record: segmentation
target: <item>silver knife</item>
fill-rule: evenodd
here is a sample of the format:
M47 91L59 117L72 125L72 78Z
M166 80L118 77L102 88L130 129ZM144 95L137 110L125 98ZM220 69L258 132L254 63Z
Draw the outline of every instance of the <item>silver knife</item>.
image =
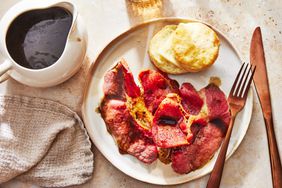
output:
M275 135L273 124L272 111L271 103L269 86L266 66L263 45L261 31L260 27L257 27L254 32L252 38L251 42L250 55L250 63L256 66L256 73L253 78L261 106L264 118L267 134L268 143L269 147L269 151L271 166L272 176L273 188L282 188L282 170L280 158L276 140Z

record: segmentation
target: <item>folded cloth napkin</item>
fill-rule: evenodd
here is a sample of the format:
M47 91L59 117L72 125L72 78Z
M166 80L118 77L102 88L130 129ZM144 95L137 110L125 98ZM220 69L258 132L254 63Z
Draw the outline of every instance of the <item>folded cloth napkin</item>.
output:
M18 179L31 182L38 185L46 187L57 187L81 184L92 178L93 168L93 154L91 150L91 143L81 120L78 115L67 107L54 101L36 98L15 96L0 96L0 184L16 177Z

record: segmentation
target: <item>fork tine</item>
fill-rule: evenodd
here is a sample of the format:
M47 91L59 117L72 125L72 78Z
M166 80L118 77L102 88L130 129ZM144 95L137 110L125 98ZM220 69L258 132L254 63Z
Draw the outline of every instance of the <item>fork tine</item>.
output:
M247 70L247 75L245 75L247 76L243 75L244 79L242 83L241 89L239 95L237 96L241 97L243 93L244 92L247 85L246 83L247 83L252 69L252 65L250 66L249 67L249 63L247 66L248 72Z
M242 85L242 81L246 72L246 71L248 67L248 66L247 64L244 68L244 70L238 82L237 86L233 95L236 96L238 96L238 94ZM239 76L239 73L238 74Z
M256 66L254 66L254 70L253 68L252 73L247 85L247 86L243 95L243 98L246 98L251 84L252 80L256 70Z
M241 73L241 72L243 69L245 65L245 61L241 66L241 67L238 73L234 82L230 91L230 95L233 95L235 89L237 84L237 82Z

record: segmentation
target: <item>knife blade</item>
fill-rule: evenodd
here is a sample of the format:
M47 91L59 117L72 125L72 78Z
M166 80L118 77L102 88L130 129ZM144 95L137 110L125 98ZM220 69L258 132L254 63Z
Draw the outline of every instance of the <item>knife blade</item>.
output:
M256 73L253 78L255 86L259 99L263 114L266 128L269 148L269 152L271 165L272 176L273 188L282 188L282 170L280 158L274 131L272 113L271 100L269 87L269 83L267 73L267 69L265 59L263 44L261 30L258 26L254 31L251 42L250 53L250 63L256 66Z

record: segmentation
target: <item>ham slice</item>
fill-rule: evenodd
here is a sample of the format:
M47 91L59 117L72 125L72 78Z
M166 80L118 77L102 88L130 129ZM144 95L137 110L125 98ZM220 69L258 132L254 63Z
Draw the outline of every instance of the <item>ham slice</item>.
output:
M144 92L144 101L146 106L151 113L154 114L162 100L170 93L179 93L179 85L176 81L171 79L165 74L157 71L151 70L145 70L147 71L142 71L139 75L139 79L143 88Z
M163 148L170 148L182 145L186 145L189 143L187 139L187 134L185 134L185 131L181 130L182 126L181 126L184 122L185 117L184 116L183 112L181 111L180 100L179 96L176 94L168 94L166 98L162 101L155 113L154 120L153 118L152 132L153 138L157 146Z
M230 115L228 103L224 94L219 87L213 84L210 84L204 88L200 92L200 96L202 96L204 102L207 107L207 113L208 124L205 126L201 126L197 128L197 133L194 142L190 145L174 148L171 155L172 167L174 171L181 174L188 173L194 170L199 168L208 162L219 148L224 137L228 126L230 121Z
M182 99L182 103L183 107L187 112L188 113L192 115L197 115L200 111L203 106L204 103L202 98L201 98L199 94L195 89L193 85L189 83L183 83L180 89L180 95Z
M228 126L230 121L230 117L229 106L226 98L224 93L221 91L219 87L213 84L210 84L204 88L200 91L201 95L204 96L204 100L207 106L208 110L208 117L210 121L221 121L218 123L223 123L227 128Z
M122 60L111 70L107 72L104 78L104 84L103 88L104 92L104 97L100 106L101 114L106 124L108 132L112 135L116 142L118 146L121 153L127 153L133 155L141 161L145 163L151 163L157 159L158 153L157 148L151 137L147 136L150 135L148 130L143 129L143 127L138 124L136 120L132 115L130 110L129 100L133 100L140 97L140 88L135 84L132 73L130 72L126 63Z
M203 166L209 161L220 146L221 143L224 138L225 132L221 127L217 125L212 123L208 123L208 124L200 129L197 135L193 144L180 147L173 149L171 156L172 163L172 167L174 171L180 174L185 174L197 169Z

